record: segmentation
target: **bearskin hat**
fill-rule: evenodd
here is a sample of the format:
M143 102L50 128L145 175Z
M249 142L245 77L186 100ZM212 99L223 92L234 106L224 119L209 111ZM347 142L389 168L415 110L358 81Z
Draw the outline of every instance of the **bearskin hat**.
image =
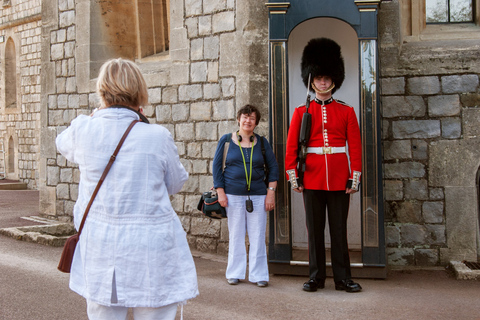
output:
M333 93L340 88L344 80L345 76L344 60L341 54L341 47L334 41L327 38L316 38L309 41L303 51L301 63L301 76L306 87L313 91L311 87L308 83L309 74L311 74L311 81L318 76L327 76L331 77L336 87L331 91Z

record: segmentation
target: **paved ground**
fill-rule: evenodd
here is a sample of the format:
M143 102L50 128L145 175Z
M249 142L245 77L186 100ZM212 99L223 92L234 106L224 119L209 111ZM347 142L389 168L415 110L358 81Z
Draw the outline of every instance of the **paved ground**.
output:
M190 301L184 308L184 319L208 320L219 319L411 319L480 319L480 281L455 280L442 270L418 271L390 271L386 280L377 280L365 279L359 280L364 289L361 293L351 294L334 290L332 279L327 279L326 288L314 293L303 292L300 287L306 279L300 277L271 275L270 286L266 288L259 288L253 284L242 282L236 286L229 286L224 279L226 263L224 257L194 252L199 284L200 296ZM83 298L68 290L68 275L57 271L56 267L62 249L19 241L0 235L0 320L22 320L26 319L45 320L69 320L86 319L85 303ZM16 226L20 223L25 223L20 217L38 214L38 191L0 191L0 228Z

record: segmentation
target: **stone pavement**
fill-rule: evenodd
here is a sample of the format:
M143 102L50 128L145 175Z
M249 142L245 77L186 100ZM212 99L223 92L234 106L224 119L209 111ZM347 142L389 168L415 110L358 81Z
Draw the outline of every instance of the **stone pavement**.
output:
M197 270L200 295L187 303L184 309L184 319L208 320L219 319L371 319L480 319L480 281L457 280L441 268L426 270L389 270L387 280L359 279L364 292L352 294L334 290L332 278L327 279L326 288L313 293L308 293L301 290L302 283L308 279L302 277L271 275L269 288L261 288L245 281L236 286L231 286L226 283L224 276L226 265L225 257L197 252L193 252ZM44 320L68 320L87 319L84 299L68 289L68 275L57 271L56 267L62 248L20 241L0 234L0 320L22 320L27 319ZM37 224L21 217L38 215L38 191L0 191L0 228Z

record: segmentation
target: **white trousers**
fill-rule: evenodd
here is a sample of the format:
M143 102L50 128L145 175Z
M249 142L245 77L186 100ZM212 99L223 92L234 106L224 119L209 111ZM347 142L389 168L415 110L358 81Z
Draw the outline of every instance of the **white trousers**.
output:
M104 306L87 299L87 314L89 320L126 320L129 307L115 306ZM137 307L133 308L133 315L135 320L174 320L177 312L177 303L158 308Z
M267 220L267 213L265 210L265 196L249 196L253 203L254 210L251 212L247 212L245 203L248 198L245 196L238 196L227 194L228 201L227 212L228 220L229 240L228 263L226 273L226 279L245 279L247 264L247 260L245 240L246 232L248 232L249 244L249 276L248 278L250 282L269 281L269 277L265 236Z

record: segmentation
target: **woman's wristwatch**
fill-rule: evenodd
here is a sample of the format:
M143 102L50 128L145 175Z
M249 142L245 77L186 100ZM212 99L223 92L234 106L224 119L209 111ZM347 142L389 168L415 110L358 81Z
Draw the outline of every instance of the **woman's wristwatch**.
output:
M275 192L276 190L276 188L272 187L268 187L266 188Z

